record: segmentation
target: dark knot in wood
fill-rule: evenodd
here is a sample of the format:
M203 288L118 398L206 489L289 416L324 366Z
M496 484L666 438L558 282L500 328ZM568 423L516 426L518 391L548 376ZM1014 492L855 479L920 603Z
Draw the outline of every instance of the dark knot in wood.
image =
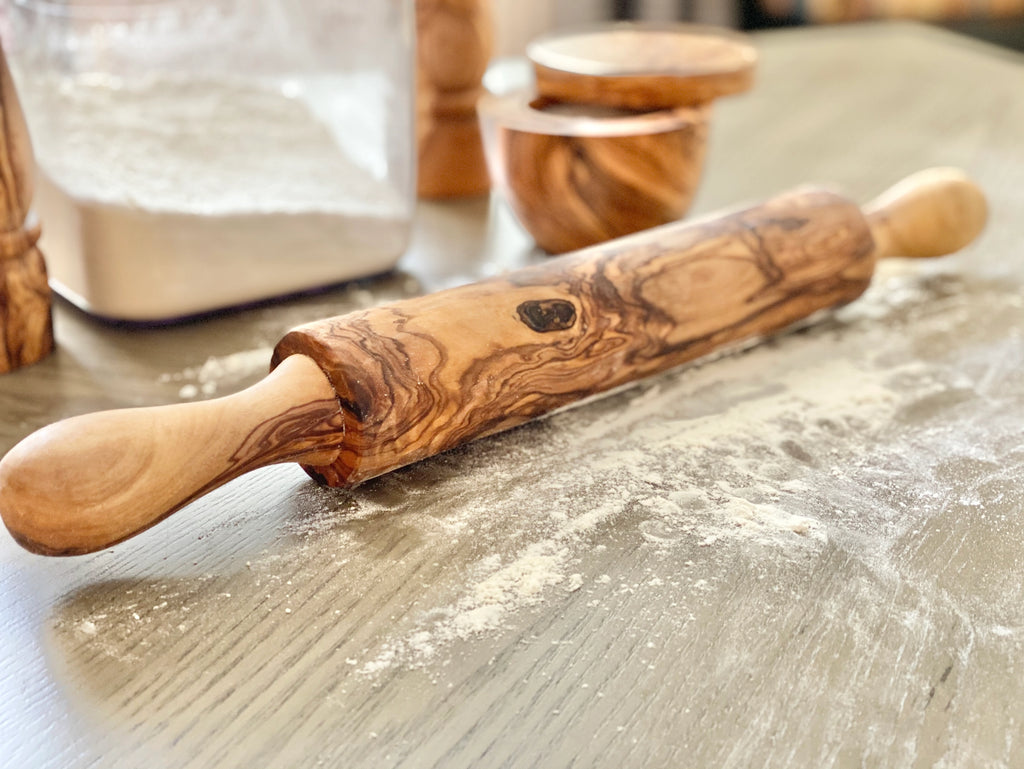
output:
M517 308L517 313L521 321L534 331L544 333L569 329L575 324L577 315L575 306L569 301L557 299L533 300L521 303Z

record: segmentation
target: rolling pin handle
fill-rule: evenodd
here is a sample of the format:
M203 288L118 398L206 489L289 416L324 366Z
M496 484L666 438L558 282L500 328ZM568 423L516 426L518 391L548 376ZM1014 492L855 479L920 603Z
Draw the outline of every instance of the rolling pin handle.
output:
M938 167L924 170L905 178L863 208L875 241L877 257L935 257L950 254L968 245L984 228L989 213L984 193L963 171L954 168Z
M291 356L264 380L244 391L214 400L86 414L52 424L21 441L0 462L0 514L14 539L31 552L49 555L82 554L102 549L145 530L199 496L252 469L279 462L301 461L325 464L335 460L344 437L340 409L332 386L315 362L304 356Z

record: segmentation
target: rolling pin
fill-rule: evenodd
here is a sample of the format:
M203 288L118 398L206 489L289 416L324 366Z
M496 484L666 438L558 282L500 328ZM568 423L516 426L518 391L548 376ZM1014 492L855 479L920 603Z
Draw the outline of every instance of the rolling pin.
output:
M825 188L802 188L751 207L695 221L672 224L604 243L488 280L302 326L286 334L274 350L269 376L243 392L204 402L110 411L65 419L28 436L0 461L0 512L12 536L28 550L51 555L81 554L104 548L139 533L210 490L246 472L275 462L296 461L324 485L349 487L466 442L502 431L584 398L676 366L742 340L766 336L820 311L852 301L868 287L877 259L888 256L931 257L959 250L982 230L988 213L984 196L960 171L934 168L909 178L864 209Z

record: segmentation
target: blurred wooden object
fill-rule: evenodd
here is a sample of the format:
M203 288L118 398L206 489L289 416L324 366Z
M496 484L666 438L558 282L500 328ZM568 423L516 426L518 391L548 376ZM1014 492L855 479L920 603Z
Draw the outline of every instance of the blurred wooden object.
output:
M702 176L713 99L751 88L758 53L746 36L723 29L683 24L661 25L621 23L561 32L535 39L526 49L536 76L536 95L485 96L479 106L492 179L523 226L542 249L555 255L678 220L687 213Z
M753 45L745 36L722 29L688 25L654 25L629 23L587 29L574 33L557 33L537 39L526 48L536 75L538 95L551 100L637 110L656 110L707 103L719 97L748 90L753 83L757 54Z
M448 198L485 194L490 187L476 112L476 102L483 92L482 80L492 54L493 44L493 21L489 0L417 0L417 116L418 194L426 198Z
M30 139L22 110L2 49L0 49L0 193L0 374L34 363L47 355L54 349L50 292L44 259L36 244L40 234L38 225L26 226L33 190L33 174L34 162Z
M523 227L530 233L539 247L552 254L563 253L681 219L688 211L702 174L711 104L642 113L581 105L529 103L520 94L503 97L488 95L480 102L481 120L487 140L492 179Z

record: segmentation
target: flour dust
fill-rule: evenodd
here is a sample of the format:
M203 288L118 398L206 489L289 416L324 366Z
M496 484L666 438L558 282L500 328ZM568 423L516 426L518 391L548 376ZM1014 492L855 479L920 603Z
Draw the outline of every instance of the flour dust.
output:
M404 522L421 528L423 539L447 549L451 541L473 540L472 555L449 585L435 582L432 604L399 618L391 635L360 658L356 669L371 677L396 666L415 667L444 662L454 643L502 629L523 609L581 591L600 596L601 577L589 576L590 560L625 531L639 534L641 547L661 552L668 571L626 588L650 591L656 601L663 585L680 581L678 567L716 557L716 548L742 549L759 558L807 559L822 551L832 535L876 541L879 533L900 525L906 501L887 499L887 482L907 461L892 444L892 430L922 405L975 386L965 373L911 354L907 338L944 337L970 321L977 298L948 294L941 278L930 288L898 264L882 271L876 289L824 326L658 378L580 409L557 414L535 427L459 453L459 478L438 483L445 512L422 511ZM1011 313L1021 308L1015 298L987 296L981 302L1006 303ZM709 582L698 575L687 584L692 593L708 589ZM865 497L864 483L878 491Z
M911 511L938 503L946 470L978 456L981 426L959 432L929 427L937 416L956 415L957 404L979 398L990 400L994 420L1016 394L989 365L974 370L970 351L997 343L1023 358L1022 344L999 331L1019 321L1024 305L1018 296L993 287L967 287L943 276L921 278L897 265L884 271L863 299L813 327L738 353L668 373L596 401L401 470L351 491L327 490L287 475L294 486L275 491L288 501L272 542L238 573L149 590L137 607L119 600L84 600L63 615L78 642L99 648L104 635L149 622L170 636L150 635L154 643L181 644L171 636L199 616L232 612L239 628L258 626L287 646L289 625L322 634L316 644L356 676L373 681L401 670L424 669L434 676L469 644L522 628L531 609L578 602L594 609L618 590L681 606L688 601L712 601L721 579L713 564L734 562L812 564L839 538L846 549L859 547L884 570L886 551L902 532L922 523ZM170 375L170 381L202 390L266 360L261 348ZM641 575L624 582L620 566L643 563ZM950 352L949 338L961 339L963 350ZM127 652L116 638L110 656ZM929 445L915 443L927 432ZM978 361L999 359L987 352Z

